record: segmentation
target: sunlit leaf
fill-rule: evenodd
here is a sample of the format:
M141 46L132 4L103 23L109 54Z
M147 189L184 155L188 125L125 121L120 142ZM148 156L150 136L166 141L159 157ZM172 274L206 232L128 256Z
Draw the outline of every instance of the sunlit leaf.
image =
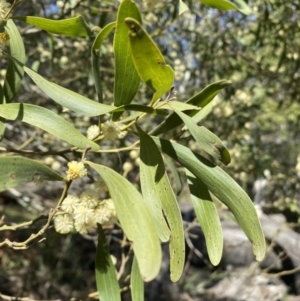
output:
M150 209L158 231L161 231L161 235L164 234L168 237L169 232L165 231L165 226L161 210L163 209L164 214L171 231L171 235L169 247L170 253L170 274L171 280L175 282L179 280L183 271L185 255L185 244L183 226L181 214L176 198L174 194L165 170L163 160L160 152L151 137L138 128L141 144L140 166L141 182L142 191L145 199Z
M217 210L205 185L200 179L195 177L192 173L187 170L186 172L192 200L193 206L198 220L204 235L209 258L212 264L216 266L220 261L222 256L223 246L223 238L222 229L220 221Z
M154 102L171 89L174 81L174 72L170 66L166 64L163 56L157 46L151 38L138 21L132 18L126 18L125 21L129 29L129 34L132 57L137 71L141 79L154 91L154 95L152 101Z
M63 181L63 177L59 174L53 170L41 163L24 157L4 156L0 158L0 191L26 183L34 181Z
M27 104L12 103L10 104L0 105L0 116L7 119L12 120L19 120L37 127L42 129L47 132L67 142L72 145L82 149L90 146L93 151L99 150L99 146L95 143L88 139L84 136L69 123L64 119L53 112L45 108L33 105Z
M141 17L138 8L134 2L130 0L124 0L119 7L117 19L117 23L114 41L115 69L114 92L114 105L117 106L128 104L132 101L139 87L140 79L133 62L130 49L130 45L128 33L128 29L125 23L125 18L130 17L135 19L141 22ZM115 121L120 115L120 113L116 113L112 116Z
M171 109L174 108L180 111L193 110L198 110L198 112L201 108L184 102L176 101L162 101L164 102L159 102L154 106L157 108Z
M251 13L252 13L252 9L251 8L244 0L234 0L234 3L235 1L237 8L238 6L239 11L247 15Z
M265 238L254 206L251 200L242 188L227 174L219 167L203 157L193 152L189 149L179 144L155 137L152 137L159 148L161 150L188 169L190 171L206 185L209 191L213 193L217 198L227 206L232 213L252 244L253 250L257 260L260 261L264 258L266 250Z
M144 299L144 284L140 274L138 264L136 258L137 257L134 257L132 265L131 275L130 282L131 293L132 301L143 301Z
M226 0L198 0L201 2L209 6L220 9L225 10L237 10L238 8L232 3Z
M214 106L214 102L212 101L205 106L193 116L191 118L197 123L198 123L205 119L211 112ZM186 129L186 127L183 127L183 129Z
M112 23L107 24L104 28L100 30L96 37L92 46L92 50L96 50L101 48L102 45L104 40L116 26L116 22L112 22Z
M177 110L174 110L179 117L181 118L200 147L210 155L215 158L219 160L225 164L229 164L231 160L230 153L223 144L221 140L214 134L203 126L199 127L195 121L190 117L183 113Z
M179 0L179 15L183 14L184 12L189 11L189 9L187 5L181 0Z
M238 6L234 3L226 0L198 0L201 2L207 5L218 9L227 10L238 10L244 13L244 14L248 14L251 13L251 10L249 6L242 0L234 0L234 2L237 2Z
M155 278L159 271L161 263L162 255L160 244L152 218L148 208L143 200L141 195L128 180L111 169L105 166L97 164L87 161L86 163L98 172L105 182L109 190L110 195L114 202L118 218L126 235L133 243L133 249L138 262L140 272L144 281L149 281Z
M194 105L202 109L200 110L193 110L184 112L191 117L197 114L199 118L206 112L202 110L206 105L210 103L213 98L223 89L230 85L231 83L230 81L222 80L209 85L202 90L202 91L195 95L186 102L187 104ZM182 125L183 121L175 112L168 117L150 133L153 135L158 135L173 129L178 126Z
M88 116L97 116L105 114L109 112L115 108L109 105L101 104L77 93L56 84L47 80L40 75L29 68L25 67L24 68L25 71L42 91L49 97L56 102L65 107L75 112Z
M75 17L61 20L53 20L39 17L31 16L24 16L26 17L18 16L14 16L13 19L19 20L27 23L34 26L42 29L50 33L74 37L91 36L91 31L89 27L81 15Z
M101 226L102 225L98 225L98 242L96 254L95 267L96 281L99 298L102 301L109 301L113 300L117 301L121 301L120 289L118 282L115 268L112 261L108 247L108 244L103 230Z

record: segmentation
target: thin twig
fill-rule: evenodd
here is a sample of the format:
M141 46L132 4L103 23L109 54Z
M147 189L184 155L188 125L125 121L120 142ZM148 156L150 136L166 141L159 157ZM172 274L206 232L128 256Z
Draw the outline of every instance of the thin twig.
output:
M277 273L274 273L270 274L272 273L263 274L263 275L267 275L265 276L272 278L282 277L282 276L294 274L300 271L300 266L299 266L295 268L294 269L282 271Z
M59 209L61 205L61 204L66 196L69 188L71 184L71 180L70 182L66 182L63 193L62 193L61 197L56 206L53 210L50 211L47 218L47 222L37 233L33 234L30 235L28 239L22 242L13 242L8 239L6 239L2 242L0 243L0 247L7 245L7 246L17 250L23 249L27 249L38 237L42 236L50 225L51 222L53 218ZM29 221L29 222L22 223L21 225L25 226L29 225L33 223L33 221ZM44 241L43 237L42 239L37 242L39 242ZM5 227L10 227L5 225L0 228ZM16 230L14 229L9 229L12 230Z
M16 297L5 295L0 293L0 300L11 301L80 301L86 299L93 298L97 298L98 300L98 292L94 292L86 296L79 298L70 298L60 299L46 300L42 300L32 299L28 297Z

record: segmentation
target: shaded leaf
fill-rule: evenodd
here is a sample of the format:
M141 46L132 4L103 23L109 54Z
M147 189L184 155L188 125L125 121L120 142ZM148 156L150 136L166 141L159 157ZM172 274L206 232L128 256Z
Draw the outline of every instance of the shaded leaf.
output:
M204 183L211 192L222 202L226 205L233 214L241 227L252 244L253 250L257 260L260 261L264 258L266 250L265 238L254 206L251 200L242 188L227 174L219 167L203 157L193 152L189 149L179 144L155 137L152 137L159 148L161 150L185 167Z
M174 282L178 281L182 274L184 265L185 255L185 246L184 233L182 219L180 210L165 170L163 160L160 152L151 137L138 128L141 143L140 168L142 189L145 200L150 208L154 220L157 225L157 230L162 231L163 226L161 223L162 215L160 218L161 208L162 208L170 229L171 233L169 248L170 252L170 276L172 281Z
M45 108L33 105L27 104L12 103L10 104L0 105L0 116L10 120L19 120L27 123L42 129L47 132L67 142L72 145L77 147L81 149L85 149L88 145L94 151L98 150L100 149L98 145L84 136L69 123L64 119L53 112Z
M103 98L101 82L100 69L101 64L99 63L100 57L98 50L100 50L104 40L116 25L116 21L106 25L98 34L93 43L91 52L92 64L92 71L94 79L98 100L101 103L103 103Z
M26 17L18 16L14 16L13 19L19 20L27 23L34 26L42 29L50 33L74 37L90 36L92 32L81 15L75 17L62 20L53 20L39 17L31 16L24 16Z
M169 114L165 111L160 109L155 109L155 108L143 105L132 104L128 104L128 105L121 106L110 111L115 112L134 111L143 112L153 115L159 115L166 116Z
M193 206L196 214L197 219L202 229L205 239L209 258L211 262L215 266L219 264L222 256L223 246L223 238L222 229L220 221L216 207L212 200L208 190L204 183L200 179L195 177L192 173L186 170L187 177L192 199Z
M124 231L129 240L133 241L133 249L138 262L140 272L144 281L149 281L155 278L159 271L161 263L162 255L160 244L151 215L141 195L128 180L123 177L111 169L107 167L87 161L86 163L98 172L105 182L108 188L115 205L117 215Z
M37 161L26 158L24 157L4 156L0 158L0 191L2 191L18 185L34 181L63 181L64 179L61 175L56 172L43 164Z
M184 112L191 117L197 114L198 117L201 117L204 112L203 108L223 89L232 83L230 81L222 80L211 84L205 87L202 91L195 95L186 102L188 104L194 105L202 109L201 110L193 110ZM158 135L168 131L177 127L178 126L182 125L183 122L177 114L173 113L168 117L150 133L153 135Z
M175 161L168 156L166 154L164 157L164 161L165 163L168 167L172 175L174 183L175 183L175 187L176 195L178 196L181 192L183 187L181 179L179 175L178 170L175 165L174 162Z
M174 110L178 116L182 119L188 129L201 148L214 158L216 158L222 162L227 165L230 163L231 159L229 151L225 147L220 139L214 134L203 126L199 127L195 121L191 118L178 110Z
M139 87L140 83L140 79L133 62L130 49L130 44L128 35L128 31L127 27L125 23L125 18L130 17L135 19L141 22L141 18L140 13L138 8L134 2L130 0L124 0L119 7L117 19L117 23L114 41L115 69L114 94L114 105L117 106L128 104L132 101ZM121 114L116 112L113 116L113 120L116 120Z
M99 298L102 301L109 301L113 300L117 301L121 301L120 289L117 278L116 271L111 258L104 232L101 226L98 223L98 242L96 254L95 267L96 281Z
M13 58L24 64L26 60L26 56L25 51L23 40L20 34L18 29L11 19L6 22L5 29L10 37L10 44L8 48L8 54L10 55L7 68L3 89L4 90L5 102L10 103L17 93L21 85L21 83L24 73L22 66L14 61Z
M131 283L130 285L131 289L131 293L132 301L143 301L144 299L144 284L140 274L136 257L134 257L132 265L131 276Z
M0 140L1 142L4 137L5 129L5 121L6 121L5 119L0 117ZM0 105L4 103L4 97L2 85L0 85Z
M87 98L79 94L56 84L47 80L40 75L29 68L24 67L25 72L27 73L36 84L46 95L59 104L75 112L88 116L97 116L105 114L109 112L115 108L115 107L103 104L97 102Z
M174 72L170 66L166 64L163 56L157 46L151 38L138 21L132 18L126 18L125 21L129 29L129 35L131 50L132 55L135 67L141 79L154 91L154 95L152 100L152 104L168 91L170 90L173 84L174 80Z
M96 91L98 100L99 103L103 103L103 96L101 83L100 78L100 69L99 56L97 52L92 50L91 52L92 70L93 77Z
M144 200L146 205L149 209L156 228L157 234L161 241L164 242L168 241L170 237L170 229L169 229L163 214L162 202L164 195L165 197L162 185L163 185L165 175L165 171L161 155L155 144L151 138L138 127L138 131L140 136L140 178L141 188Z

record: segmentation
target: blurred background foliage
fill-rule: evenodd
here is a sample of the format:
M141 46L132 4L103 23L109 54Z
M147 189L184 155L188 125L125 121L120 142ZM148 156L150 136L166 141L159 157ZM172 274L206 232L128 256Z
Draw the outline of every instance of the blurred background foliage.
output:
M158 6L150 11L145 8L142 1L138 1L143 12L144 25L157 43L176 74L175 86L178 100L184 101L212 82L222 79L232 80L232 85L215 98L208 118L200 122L223 140L230 151L232 158L231 164L225 168L266 212L284 212L290 222L299 222L300 210L299 197L300 157L299 153L300 149L299 131L300 127L300 5L299 1L265 0L247 1L252 10L251 15L244 15L235 11L222 11L209 8L194 0L184 1L191 9L178 17L178 1L165 0L163 5ZM16 22L24 39L29 66L36 70L48 79L93 99L97 100L91 72L90 49L93 41L86 38L74 38L54 36L20 22ZM31 15L57 19L64 19L82 14L91 27L97 26L102 27L115 20L119 1L71 0L58 1L54 0L26 0L21 3L14 14L23 16ZM105 103L111 104L113 100L114 65L113 56L113 35L109 35L102 47L100 56L102 85ZM38 150L56 149L60 146L44 133L25 127L23 123L21 127L13 126L6 134L6 139L13 148L16 135L25 141L34 133L35 137L42 135L45 140L43 145L38 144L38 139L29 142L29 147ZM24 101L45 106L56 111L62 110L40 92L29 78L25 77L17 101ZM61 111L64 117L71 120L84 132L91 122L73 113L66 114ZM140 103L148 103L150 92L143 85L134 100ZM111 167L119 163L117 156L102 156ZM2 80L5 74L6 61L1 57L0 74ZM60 241L59 245L65 248L71 246ZM8 264L2 258L2 268ZM50 295L40 294L43 299ZM93 287L94 283L84 286ZM52 244L50 238L46 244ZM194 144L190 143L190 147L195 148ZM62 238L70 243L69 238ZM44 256L52 256L43 252Z

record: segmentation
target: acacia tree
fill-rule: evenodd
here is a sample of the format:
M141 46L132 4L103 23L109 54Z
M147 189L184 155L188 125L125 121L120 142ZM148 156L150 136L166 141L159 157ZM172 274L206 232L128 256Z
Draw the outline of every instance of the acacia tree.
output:
M184 265L185 252L183 223L177 200L165 168L165 161L174 166L174 161L184 168L195 212L205 235L209 258L213 265L217 265L221 259L223 244L222 230L212 194L227 206L251 242L257 260L263 260L265 252L265 241L255 209L250 199L241 187L220 167L220 163L227 165L231 160L229 152L220 139L204 126L198 126L198 122L206 117L208 112L205 108L219 92L231 83L226 80L220 80L212 83L185 101L177 101L174 89L174 72L143 25L142 15L136 3L130 0L125 0L119 5L116 20L106 24L101 28L89 25L81 15L60 20L54 20L33 16L11 16L20 1L16 1L10 6L2 0L2 43L8 47L2 50L8 66L2 89L0 110L1 122L0 126L2 141L0 163L0 190L4 190L33 181L39 185L51 185L52 180L63 183L62 193L48 214L20 224L2 224L0 230L17 230L45 219L45 224L23 241L16 242L6 238L0 245L14 249L25 249L47 237L47 229L53 225L58 233L67 234L75 231L82 234L98 232L98 242L96 260L96 276L98 293L101 300L120 300L120 293L114 265L110 256L104 230L110 231L115 225L124 231L124 240L130 247L129 253L134 255L131 273L131 288L133 300L142 300L142 282L153 280L159 272L162 257L161 242L169 242L170 262L170 279L175 282L180 279ZM51 81L37 72L38 66L27 60L22 37L13 20L25 22L52 34L76 38L85 37L91 44L90 51L91 67L89 71L94 85L94 98L73 91ZM10 131L5 127L13 121L20 121L23 127L27 129L27 124L48 133L43 143L47 150L31 149L29 143L13 147L6 141ZM114 75L112 105L103 97L106 85L102 83L102 53L104 40L113 32ZM47 109L44 104L15 101L25 73L48 98L65 109L56 111ZM132 166L124 163L121 170L116 166L108 166L104 155L131 151L139 152L139 164L140 184L131 183L126 177ZM203 1L202 2L222 9L247 11L248 7L243 2L241 8L227 1ZM184 131L188 131L202 151L194 152L180 142ZM63 168L50 168L44 158L61 158L67 167L64 175ZM91 122L85 135L77 129L79 116ZM81 192L76 195L69 191L81 180L85 184ZM150 98L140 101L138 90L147 88ZM179 12L186 9L184 3L179 0ZM155 126L149 129L149 119L153 118ZM153 2L146 0L148 7L152 7ZM180 126L180 132L172 131ZM94 189L86 189L92 185Z

